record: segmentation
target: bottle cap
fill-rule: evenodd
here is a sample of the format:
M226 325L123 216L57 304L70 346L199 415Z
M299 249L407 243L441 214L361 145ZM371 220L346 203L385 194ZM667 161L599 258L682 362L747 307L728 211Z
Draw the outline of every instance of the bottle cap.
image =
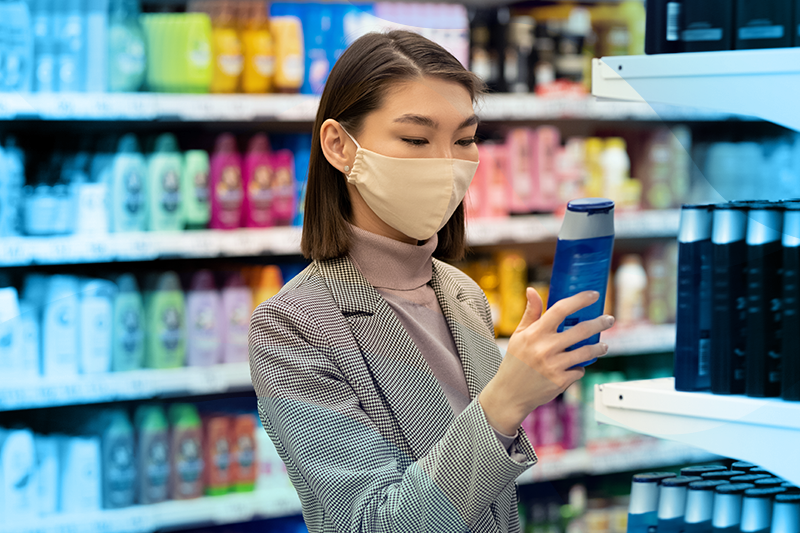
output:
M190 290L195 291L212 291L216 289L216 286L213 273L206 268L195 273L192 277L190 286Z
M721 465L696 465L694 466L686 467L681 469L680 474L682 476L697 475L701 475L704 473L718 471L724 471L727 469Z
M178 152L179 149L176 137L170 133L163 133L156 138L154 148L154 152Z
M775 487L782 487L783 483L784 483L782 479L772 477L770 478L758 479L753 482L756 488Z
M712 232L712 242L715 244L727 244L745 240L746 236L747 220L747 214L745 209L727 206L716 208L713 213Z
M574 240L614 236L614 202L604 198L584 198L571 201L567 204L567 209L558 236L558 240Z
M706 480L729 480L734 477L742 475L741 472L735 471L719 471L715 472L708 472L702 474L702 478Z
M232 134L228 133L224 133L217 137L215 147L215 153L237 153L236 139Z
M756 468L756 465L747 462L738 462L732 463L731 470L741 471L745 471L746 472L752 469L752 468Z
M712 224L712 205L693 205L683 204L680 215L678 243L691 243L706 240L711 238Z
M732 477L729 481L732 483L752 483L758 479L762 479L772 477L771 475L765 474L744 474L744 475Z
M265 134L258 134L250 139L248 146L248 152L253 153L266 153L270 152L270 144L268 139Z
M715 492L718 494L743 494L746 490L756 487L751 483L728 483L726 484L722 484L715 488Z
M703 480L693 482L689 484L688 489L690 491L709 491L713 492L721 485L725 485L730 483L726 480L707 480L703 479Z

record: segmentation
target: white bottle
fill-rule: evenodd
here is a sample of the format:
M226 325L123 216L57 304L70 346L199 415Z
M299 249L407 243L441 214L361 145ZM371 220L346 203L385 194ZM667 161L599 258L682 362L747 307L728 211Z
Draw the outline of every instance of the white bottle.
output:
M647 285L647 276L642 264L642 260L639 255L631 254L623 257L615 275L615 291L616 299L614 313L618 325L629 325L642 322L645 317L645 297Z
M100 437L69 437L62 440L60 448L60 495L59 508L61 513L83 513L100 510L102 505L101 464L101 454Z
M32 4L34 49L34 90L38 92L49 93L57 90L57 75L56 68L57 54L55 30L55 19L53 11L53 0L33 0Z
M0 148L0 237L22 235L21 207L23 199L23 190L25 183L24 163L25 159L22 151L17 145L14 137L6 137L5 148Z
M600 157L600 164L602 169L604 193L605 196L618 203L622 198L621 193L623 185L629 178L630 168L630 160L627 153L625 141L621 138L617 137L612 137L605 140L605 147Z
M42 323L43 354L43 375L48 376L70 376L77 375L79 367L78 361L79 339L78 327L79 323L79 281L75 276L59 275L53 275L48 279Z
M113 282L101 279L91 279L83 282L80 297L80 308L79 312L80 320L80 352L81 372L86 374L111 372L114 306L117 287Z
M35 516L36 503L35 463L35 449L32 431L26 429L8 430L0 429L0 525L24 524ZM15 530L11 527L9 531Z
M41 517L59 513L59 442L66 437L54 435L34 435L34 439L36 459L36 486L37 514Z
M19 355L19 342L20 338L17 325L20 313L17 290L12 287L0 288L0 382L7 381L17 378L17 370Z
M108 81L107 77L108 57L108 44L107 40L109 11L109 0L85 0L87 4L86 32L87 44L86 85L86 92L106 92Z
M31 379L41 375L40 314L37 307L31 302L23 299L20 303L20 314L18 326L19 342L17 373L21 379Z

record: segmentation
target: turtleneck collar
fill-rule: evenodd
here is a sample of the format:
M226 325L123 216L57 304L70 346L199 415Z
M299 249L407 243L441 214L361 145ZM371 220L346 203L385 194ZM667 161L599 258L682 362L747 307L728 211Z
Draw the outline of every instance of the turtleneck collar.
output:
M432 256L438 243L438 238L436 234L421 245L409 244L369 232L350 224L352 232L349 255L368 282L376 288L395 290L414 290L430 282L432 275Z

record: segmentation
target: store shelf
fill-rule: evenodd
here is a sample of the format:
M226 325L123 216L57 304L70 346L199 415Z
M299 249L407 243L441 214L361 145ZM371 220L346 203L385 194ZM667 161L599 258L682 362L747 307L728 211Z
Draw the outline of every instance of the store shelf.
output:
M595 407L598 421L616 425L641 433L684 443L723 456L754 463L796 484L800 484L800 461L795 460L800 445L800 402L786 402L779 399L764 399L696 393L679 392L674 389L674 378L657 379L598 385L595 390Z
M690 463L713 461L720 457L700 449L671 441L635 435L634 436L590 443L587 447L573 450L547 449L535 446L539 460L536 466L528 470L517 479L520 484L555 480L577 475L598 475L635 470L643 470Z
M157 259L187 258L240 257L263 255L300 255L301 227L277 227L265 229L209 230L193 230L181 232L148 232L117 234L87 234L50 237L0 237L0 267L57 264L101 263L119 261L145 261ZM562 220L552 215L531 215L504 219L475 220L468 223L467 239L470 245L519 244L555 240ZM643 238L676 237L678 228L679 214L677 210L620 213L616 216L617 238Z
M34 520L26 519L20 523L0 525L0 533L149 533L169 528L237 523L257 519L296 515L301 512L300 501L294 488L201 498L183 501L170 501L158 504L72 515L58 515Z
M42 94L0 93L0 120L121 121L160 121L294 122L313 123L320 97L311 95L222 95L131 93L88 94L84 93ZM729 119L731 114L701 111L692 108L671 106L652 107L644 103L599 102L592 98L543 98L528 94L492 94L485 97L476 110L483 121L533 121L578 120L622 121L626 120L721 121Z
M173 396L189 396L253 390L248 362L223 364L206 367L186 367L160 370L150 369L59 378L41 378L4 380L0 377L0 411L132 400Z
M800 114L797 109L796 97L800 92L800 48L777 48L761 50L746 50L637 56L606 57L592 60L592 94L598 97L652 104L666 104L696 108L703 112L733 113L761 118L800 131Z
M673 352L675 344L675 324L645 325L622 327L615 327L601 335L601 340L609 345L609 352L606 357ZM499 338L496 342L504 354L508 344L508 338Z

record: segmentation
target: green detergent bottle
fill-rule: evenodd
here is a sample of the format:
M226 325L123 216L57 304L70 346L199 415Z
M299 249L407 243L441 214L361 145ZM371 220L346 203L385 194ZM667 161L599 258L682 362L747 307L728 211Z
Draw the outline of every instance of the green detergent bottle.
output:
M171 404L168 413L170 424L170 433L171 461L173 466L170 477L170 497L174 500L184 500L198 497L203 494L203 478L202 423L196 407L192 404L182 403Z
M145 345L145 323L144 303L135 278L130 274L123 274L116 279L118 290L114 304L112 355L112 371L127 371L142 368L144 363Z
M182 185L184 205L184 218L187 229L202 229L207 227L209 222L211 213L210 192L210 164L208 152L202 150L190 150L184 153L184 165L182 175Z
M146 351L145 366L149 368L171 368L182 367L185 362L186 338L185 315L185 301L178 276L174 271L161 274L153 274L148 277L145 286L145 315L147 319Z
M159 135L155 140L154 148L148 159L148 174L147 185L149 201L148 226L151 231L177 231L183 229L181 178L183 162L175 136L168 133Z

